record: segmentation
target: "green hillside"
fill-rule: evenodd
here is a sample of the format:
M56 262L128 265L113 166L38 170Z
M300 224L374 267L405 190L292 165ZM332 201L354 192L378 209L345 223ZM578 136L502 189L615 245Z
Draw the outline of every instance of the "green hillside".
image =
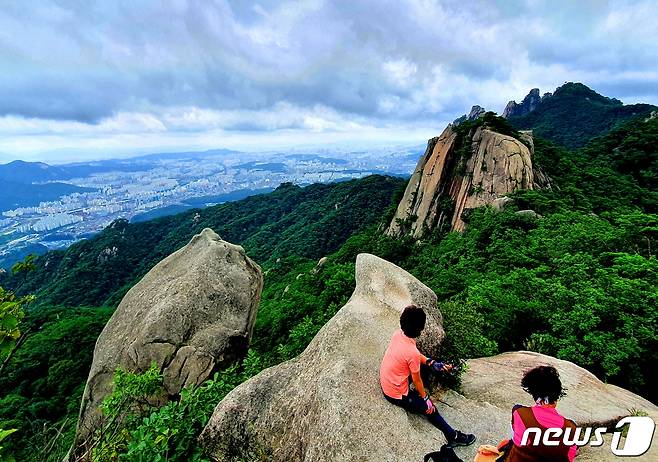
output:
M518 129L527 130L532 129L536 135L570 148L578 148L584 146L592 139L605 133L619 124L638 116L647 116L653 111L658 110L656 106L645 104L624 105L621 101L613 98L608 98L597 93L583 84L569 82L556 89L552 96L543 99L535 110L519 117L511 117L508 121Z
M116 221L92 239L79 242L65 250L49 252L36 260L36 269L28 275L0 278L0 285L24 293L37 294L39 303L73 306L115 306L126 292L133 285L155 264L187 243L192 236L206 227L213 228L224 240L243 245L250 257L263 266L281 257L298 256L315 260L336 250L352 234L367 227L379 219L382 213L389 205L394 192L404 186L404 181L398 178L379 176L372 176L362 180L331 184L316 184L304 188L291 184L283 184L272 193L253 196L242 200L140 223L129 223L125 220Z
M348 237L378 222L406 183L400 178L371 176L364 179L332 184L318 184L302 188L291 184L284 184L271 193L142 223L130 224L124 220L116 222L92 239L72 245L68 250L50 252L35 260L36 267L32 272L14 275L4 274L0 286L17 288L20 293L37 293L37 305L29 309L20 329L30 334L0 375L0 428L14 428L19 430L7 444L19 460L45 460L60 461L72 441L80 400L91 362L95 341L123 294L156 263L188 242L192 236L208 226L228 241L242 244L250 256L266 267L284 268L302 264L313 267L317 259L338 249ZM107 304L109 308L88 308Z

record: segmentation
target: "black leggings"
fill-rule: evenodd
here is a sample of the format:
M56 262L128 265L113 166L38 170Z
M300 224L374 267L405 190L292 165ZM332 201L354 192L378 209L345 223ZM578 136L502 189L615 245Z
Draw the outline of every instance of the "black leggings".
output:
M427 407L425 400L420 396L416 390L410 389L408 394L400 399L392 398L384 394L385 398L391 403L401 407L411 413L424 415L435 427L442 431L448 442L452 441L456 436L456 431L448 424L435 407L434 412L426 415Z

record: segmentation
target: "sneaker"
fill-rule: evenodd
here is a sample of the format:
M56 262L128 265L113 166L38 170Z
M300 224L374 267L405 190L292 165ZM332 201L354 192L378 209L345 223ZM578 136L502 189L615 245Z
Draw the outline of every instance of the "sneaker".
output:
M448 442L447 446L452 448L460 446L468 446L472 444L476 441L476 436L473 434L465 434L459 431L456 431L456 436L452 441Z

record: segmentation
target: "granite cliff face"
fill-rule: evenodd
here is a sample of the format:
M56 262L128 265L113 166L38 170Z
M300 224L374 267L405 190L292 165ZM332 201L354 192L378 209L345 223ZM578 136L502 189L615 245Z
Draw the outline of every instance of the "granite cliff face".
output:
M535 185L532 164L533 143L531 133L521 133L521 139L495 132L483 124L467 134L459 134L453 125L449 125L439 137L430 139L425 153L421 158L412 176L394 217L387 230L387 234L394 236L409 234L417 238L438 227L449 224L452 230L462 231L465 227L463 215L466 210L490 204L507 194L520 189L534 189Z
M242 248L224 241L210 229L205 229L185 246L157 264L127 293L97 340L92 364L82 401L75 445L70 459L81 460L78 454L84 454L88 439L102 422L99 406L111 391L114 374L117 368L132 371L146 371L154 362L163 374L165 389L170 396L176 396L184 386L201 384L218 368L244 356L248 348L263 286L263 278L260 268L246 256Z

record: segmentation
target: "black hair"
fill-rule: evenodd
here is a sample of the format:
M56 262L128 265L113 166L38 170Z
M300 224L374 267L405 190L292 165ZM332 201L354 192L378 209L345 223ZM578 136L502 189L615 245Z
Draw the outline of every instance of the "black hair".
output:
M555 402L560 398L565 395L557 369L555 367L546 365L547 366L538 366L525 372L521 382L523 389L531 395L535 401L547 399L551 403Z
M402 330L407 337L414 338L419 337L425 326L426 319L426 315L422 308L414 305L410 305L405 307L400 317L400 325Z

